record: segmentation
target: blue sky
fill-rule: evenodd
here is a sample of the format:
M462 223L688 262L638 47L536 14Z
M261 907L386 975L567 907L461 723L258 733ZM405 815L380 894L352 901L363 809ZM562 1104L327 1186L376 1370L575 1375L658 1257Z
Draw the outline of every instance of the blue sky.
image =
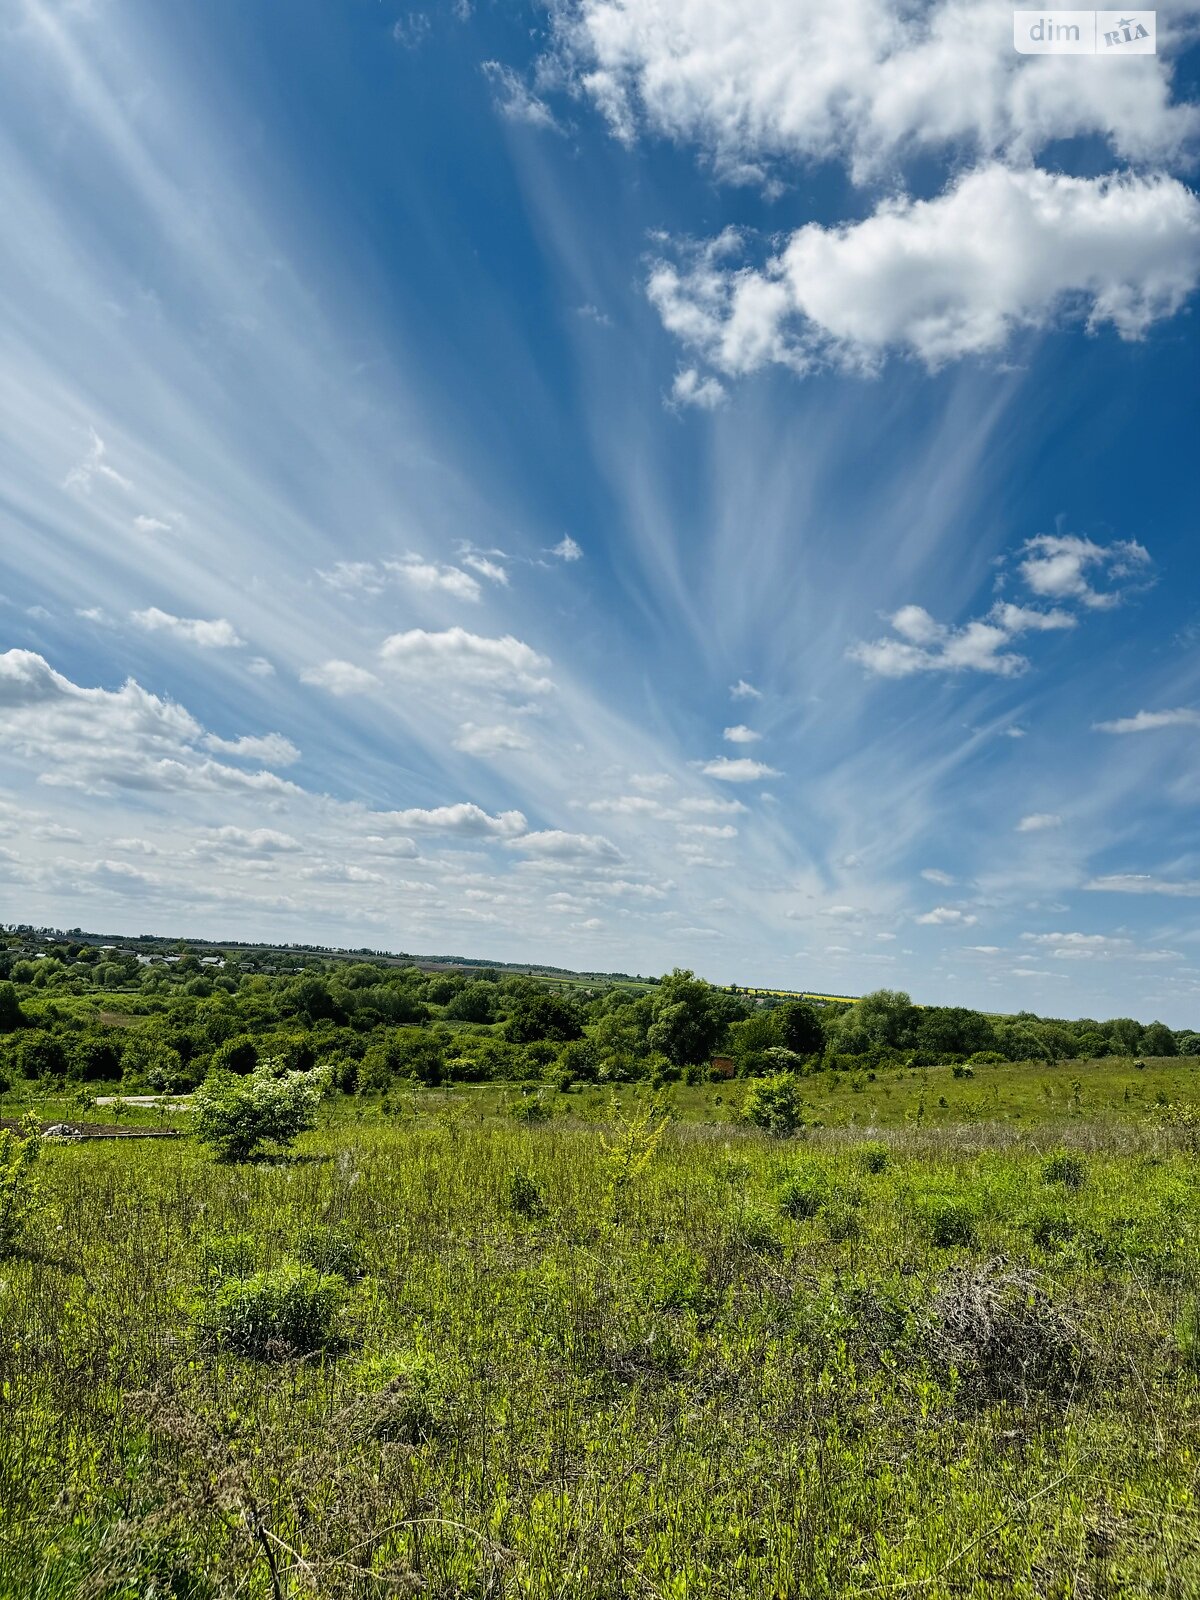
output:
M1159 54L1126 61L1015 56L1009 9L981 0L903 8L859 0L828 12L779 0L565 0L553 9L473 4L10 3L0 6L0 869L7 919L102 929L321 941L645 972L689 964L710 978L844 991L905 986L919 999L1065 1014L1200 1017L1200 700L1194 291L1200 270L1194 8L1158 12Z

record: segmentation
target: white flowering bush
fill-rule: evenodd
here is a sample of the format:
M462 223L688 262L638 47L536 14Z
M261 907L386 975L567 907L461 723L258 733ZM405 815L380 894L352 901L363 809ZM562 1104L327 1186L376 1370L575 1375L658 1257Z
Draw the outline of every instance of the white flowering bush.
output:
M331 1073L324 1067L304 1072L279 1070L280 1063L267 1059L252 1073L243 1077L225 1070L213 1070L192 1096L193 1126L197 1137L212 1148L219 1161L238 1162L250 1160L268 1146L286 1149L299 1134L315 1126L319 1103L332 1086Z

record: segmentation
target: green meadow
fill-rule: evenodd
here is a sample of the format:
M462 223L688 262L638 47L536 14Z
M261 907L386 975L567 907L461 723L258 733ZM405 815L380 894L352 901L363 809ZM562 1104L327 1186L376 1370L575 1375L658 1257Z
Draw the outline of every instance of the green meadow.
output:
M1200 1448L1200 1073L1196 1059L1110 1060L813 1073L800 1080L804 1126L784 1139L750 1128L739 1115L748 1084L404 1087L379 1098L335 1096L286 1158L219 1165L197 1140L40 1143L36 1215L0 1267L0 1593L24 1600L242 1596L667 1597L964 1596L1188 1596L1200 1593L1197 1453ZM43 1096L34 1107L47 1120L70 1103ZM36 1099L28 1091L5 1099L10 1118Z

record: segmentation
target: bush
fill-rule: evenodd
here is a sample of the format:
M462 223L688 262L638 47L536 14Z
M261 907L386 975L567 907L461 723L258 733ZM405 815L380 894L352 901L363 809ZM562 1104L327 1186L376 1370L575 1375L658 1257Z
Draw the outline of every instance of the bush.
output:
M361 1245L350 1229L341 1224L313 1223L302 1229L298 1240L297 1255L302 1262L312 1267L322 1276L335 1275L350 1283L364 1276L365 1266Z
M1087 1170L1084 1160L1079 1156L1066 1152L1058 1152L1043 1164L1041 1176L1043 1184L1048 1185L1058 1183L1074 1191L1080 1190L1086 1182Z
M248 1278L254 1273L258 1258L258 1239L249 1233L211 1236L205 1240L202 1256L202 1269L205 1280L211 1283L230 1278Z
M882 1173L888 1166L890 1159L890 1153L887 1147L879 1143L870 1143L861 1147L858 1152L858 1164L863 1172L876 1175Z
M553 1107L541 1095L535 1094L521 1098L511 1106L509 1114L514 1120L528 1124L540 1123L550 1119L553 1114Z
M1008 1058L998 1051L986 1050L981 1050L970 1055L966 1064L970 1066L987 1065L999 1065L1006 1064Z
M1003 1400L1026 1404L1036 1392L1065 1398L1088 1369L1090 1351L1081 1333L1069 1318L1053 1304L1041 1278L1033 1272L1013 1268L1001 1257L977 1266L954 1269L944 1275L934 1295L925 1332L929 1351L936 1364L955 1371L966 1394L981 1401Z
M313 1266L290 1263L246 1278L229 1276L217 1282L201 1307L201 1330L204 1341L213 1347L236 1354L260 1358L282 1358L322 1350L337 1343L339 1314L347 1291L340 1277L320 1275Z
M782 1184L777 1193L777 1205L782 1214L794 1220L808 1220L816 1216L823 1206L826 1196L824 1186L816 1173L795 1174Z
M508 1208L513 1214L526 1219L533 1219L546 1215L547 1208L541 1187L532 1176L524 1172L514 1172L509 1179L507 1193Z
M771 1218L754 1209L748 1209L738 1217L731 1232L730 1241L735 1247L748 1253L774 1259L783 1255L784 1245L777 1228Z
M751 1124L777 1137L787 1137L803 1125L802 1102L796 1079L791 1073L781 1073L773 1076L754 1080L749 1087L742 1106L742 1116Z
M835 1191L826 1203L823 1213L823 1223L827 1236L832 1243L845 1243L854 1241L860 1238L863 1230L862 1223L853 1195Z
M966 1201L949 1196L932 1200L926 1204L923 1214L923 1221L931 1242L940 1249L974 1245L977 1239L977 1218L973 1207Z
M41 1134L38 1119L30 1114L23 1122L19 1134L8 1129L0 1129L0 1257L10 1255L23 1244L40 1207L39 1176L35 1169L41 1152Z
M243 1078L228 1072L212 1072L192 1097L193 1125L198 1138L210 1145L221 1162L248 1161L266 1145L287 1148L300 1133L315 1126L317 1109L330 1080L327 1069L315 1069L307 1073L289 1072L277 1077L271 1071L272 1062L265 1062L253 1073Z

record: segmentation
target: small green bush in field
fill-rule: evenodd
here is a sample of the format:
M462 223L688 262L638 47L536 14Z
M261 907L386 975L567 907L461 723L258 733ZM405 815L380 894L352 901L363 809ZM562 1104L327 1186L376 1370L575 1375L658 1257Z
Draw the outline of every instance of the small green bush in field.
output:
M816 1173L799 1173L787 1179L777 1191L777 1205L782 1214L794 1220L808 1220L816 1216L826 1200L826 1188Z
M328 1069L319 1068L304 1072L277 1072L277 1062L265 1061L250 1075L241 1076L224 1070L212 1071L192 1097L193 1126L198 1138L211 1146L218 1160L231 1163L251 1160L266 1144L286 1149L300 1133L315 1127L318 1105L332 1082Z
M977 1218L974 1208L966 1201L951 1197L939 1197L928 1202L923 1209L923 1221L931 1242L940 1249L974 1245L977 1239Z
M528 1220L537 1218L545 1215L547 1208L542 1189L535 1179L528 1173L518 1171L511 1174L508 1182L507 1195L508 1209L514 1214Z
M785 1072L752 1081L743 1103L742 1116L751 1124L777 1137L787 1137L803 1125L802 1104L798 1083L794 1074Z
M245 1278L252 1275L258 1263L258 1239L247 1233L212 1236L205 1241L202 1262L204 1276L207 1282L229 1278Z
M349 1228L341 1224L313 1223L301 1230L297 1247L297 1254L300 1260L313 1268L322 1276L335 1275L350 1283L363 1276L365 1269L361 1245Z
M1042 1182L1047 1185L1058 1183L1074 1191L1080 1190L1086 1182L1087 1170L1084 1160L1075 1154L1060 1151L1046 1161L1042 1169Z
M11 1254L24 1242L40 1207L38 1174L35 1168L42 1149L39 1119L31 1115L23 1121L20 1133L7 1129L0 1130L0 1256Z
M858 1152L858 1164L863 1172L876 1175L882 1173L888 1166L890 1159L890 1152L886 1146L876 1141L863 1145Z
M289 1263L245 1278L229 1277L218 1282L205 1298L199 1318L204 1342L221 1351L258 1358L282 1358L326 1349L338 1342L338 1321L347 1288L339 1277L320 1275L313 1266Z
M747 1209L737 1219L731 1232L731 1243L750 1254L766 1257L778 1257L783 1254L784 1246L776 1225L770 1217L755 1209Z

